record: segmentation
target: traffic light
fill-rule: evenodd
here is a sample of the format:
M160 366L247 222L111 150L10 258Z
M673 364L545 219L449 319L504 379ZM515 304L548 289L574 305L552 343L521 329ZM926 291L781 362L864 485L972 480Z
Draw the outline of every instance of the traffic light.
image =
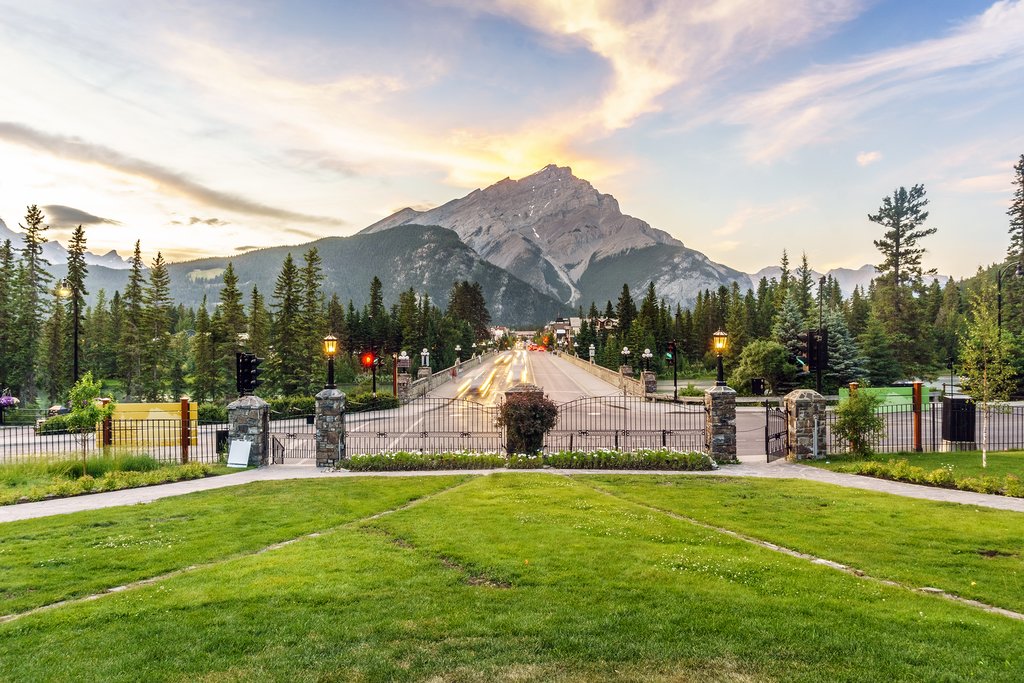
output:
M240 396L252 395L256 388L263 383L259 378L263 371L258 366L265 360L252 353L236 353L236 387L237 391Z
M374 367L377 363L377 359L375 355L372 351L367 351L362 353L360 361L362 366L367 369Z
M815 368L819 368L824 371L829 367L828 338L828 332L827 328L821 328L818 332L816 338L816 361Z
M751 378L751 393L756 396L761 396L765 394L765 382L764 378Z
M669 341L667 351L665 355L666 360L672 360L675 355L675 341Z
M816 334L814 330L809 329L798 333L797 338L799 344L799 348L796 359L801 372L808 372L815 363L816 353Z

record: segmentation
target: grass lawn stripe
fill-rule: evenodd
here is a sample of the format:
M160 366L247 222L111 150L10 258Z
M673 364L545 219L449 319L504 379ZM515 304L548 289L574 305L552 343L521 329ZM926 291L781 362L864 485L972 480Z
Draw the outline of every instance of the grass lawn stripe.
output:
M710 524L655 505L644 503L612 490L605 489L593 482L583 480L590 486L603 494L638 504L657 512L708 529L724 534L775 552L823 566L863 579L924 594L933 595L958 603L1017 620L1024 621L1024 613L1017 612L959 596L936 588L925 586L915 586L870 575L863 570L832 560L796 550L728 529Z
M1017 612L1024 612L1024 514L960 504L928 501L801 480L711 477L587 475L573 475L576 480L592 482L623 497L754 538L859 569L875 577L911 586L935 587L953 595Z
M113 508L0 524L0 611L8 618L48 605L74 600L237 556L250 554L304 535L371 516L462 483L470 477L461 475L448 477L298 480L263 482L163 499L149 504Z

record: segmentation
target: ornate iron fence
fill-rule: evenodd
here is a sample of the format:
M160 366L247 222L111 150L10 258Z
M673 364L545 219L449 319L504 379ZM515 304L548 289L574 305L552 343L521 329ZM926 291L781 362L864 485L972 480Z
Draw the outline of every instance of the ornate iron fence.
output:
M705 451L706 410L702 405L650 401L638 396L615 396L587 397L559 405L557 423L545 438L544 451L549 453L565 450L591 450L601 448L616 450L632 450L667 447L682 451Z
M462 399L420 398L395 408L350 412L345 415L345 437L346 451L349 455L401 451L433 453L467 450L499 452L505 448L504 431L495 425L499 409Z

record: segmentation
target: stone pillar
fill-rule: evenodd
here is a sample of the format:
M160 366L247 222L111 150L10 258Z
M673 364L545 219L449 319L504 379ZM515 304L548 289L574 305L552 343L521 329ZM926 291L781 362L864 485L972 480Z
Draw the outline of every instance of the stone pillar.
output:
M397 397L401 403L405 403L409 401L411 378L410 374L399 374L396 379Z
M717 385L705 391L706 423L705 436L708 453L717 463L737 463L736 420L736 391L729 387Z
M827 453L826 434L826 409L825 399L815 391L808 389L800 389L787 394L784 399L787 413L789 447L787 455L788 460L824 459Z
M652 394L657 392L657 378L655 373L650 371L642 371L642 377L643 389L645 394Z
M432 375L431 367L427 366L419 366L417 373L417 379L428 378Z
M228 405L229 435L229 443L237 440L252 442L249 458L249 466L267 466L270 460L269 403L256 396L243 396Z
M344 436L344 420L346 400L346 394L337 389L324 389L316 395L315 423L316 433L316 466L336 468L346 456Z
M626 364L622 364L624 365L620 365L619 371L622 376L632 378L633 374L633 370L631 365Z

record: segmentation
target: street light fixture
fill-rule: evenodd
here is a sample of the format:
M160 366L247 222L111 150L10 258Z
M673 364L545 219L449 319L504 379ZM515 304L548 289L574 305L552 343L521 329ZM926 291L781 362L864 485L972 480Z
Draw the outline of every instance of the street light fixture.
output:
M80 323L79 296L76 290L67 279L62 279L59 284L57 291L58 296L65 298L69 296L72 298L73 332L73 383L76 384L79 378L79 353Z
M628 347L629 346L624 346L621 351L622 359L623 357L623 365L627 365L629 361L628 361L630 354L631 356L631 352Z
M641 356L643 358L644 368L645 372L650 370L650 360L653 356L653 355L649 348L645 348Z
M472 357L476 357L477 343L473 342L471 346L472 348Z
M429 367L429 351L426 347L421 350L421 366L425 367Z
M323 350L328 359L328 367L327 382L325 386L326 389L335 389L334 364L334 359L338 351L338 339L332 334L328 334L323 340Z
M456 353L457 357L457 362L461 362L461 353L462 349L461 345L457 344L454 349Z
M727 350L728 344L728 334L724 331L720 329L712 334L713 340L713 348L717 355L717 373L716 386L725 386L723 364L723 353Z
M589 354L590 364L594 364L596 349L595 344L591 343L589 346Z
M575 341L573 341L574 354L577 358L578 356L578 343Z

